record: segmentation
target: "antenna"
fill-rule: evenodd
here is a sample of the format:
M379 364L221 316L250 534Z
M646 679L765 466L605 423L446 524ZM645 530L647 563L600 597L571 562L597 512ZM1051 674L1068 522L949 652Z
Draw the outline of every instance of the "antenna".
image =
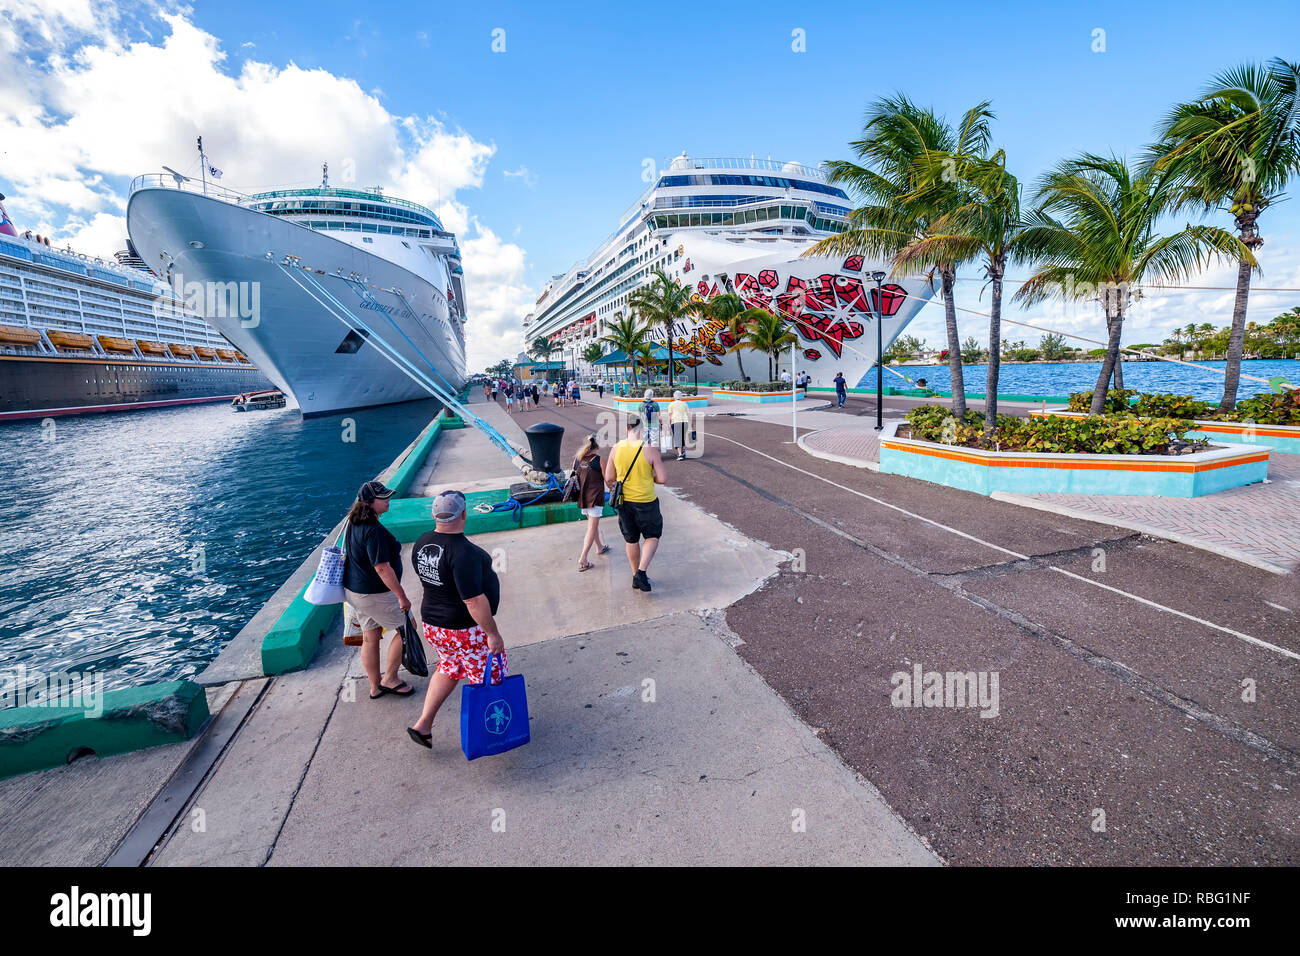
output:
M328 189L328 163L326 162L322 164L322 189Z
M187 182L190 178L165 165L162 168L172 175L176 182L177 188L180 188L182 182Z

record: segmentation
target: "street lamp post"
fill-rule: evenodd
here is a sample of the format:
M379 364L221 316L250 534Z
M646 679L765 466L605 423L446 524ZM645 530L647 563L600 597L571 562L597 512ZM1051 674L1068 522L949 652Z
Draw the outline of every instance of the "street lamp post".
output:
M883 430L883 321L882 284L886 274L880 271L871 273L876 286L875 309L876 313L877 335L877 422L875 428L878 432Z

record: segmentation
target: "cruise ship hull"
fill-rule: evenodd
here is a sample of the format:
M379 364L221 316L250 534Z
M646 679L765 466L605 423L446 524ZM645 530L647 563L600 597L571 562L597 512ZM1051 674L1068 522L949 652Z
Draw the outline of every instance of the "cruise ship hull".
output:
M138 358L123 360L104 357L53 357L30 355L0 355L0 421L100 412L115 412L229 400L242 392L268 387L268 382L258 369L244 366L145 361Z
M450 330L445 299L426 281L411 271L342 241L288 221L212 197L166 188L145 188L132 193L127 212L128 233L144 261L174 284L221 288L230 283L249 283L243 302L257 302L256 315L246 316L233 309L203 312L204 318L244 353L309 416L431 397L434 387L455 391L462 385L466 366L462 347ZM362 283L363 291L346 277L354 276Z
M800 257L807 245L778 239L737 241L696 234L679 234L668 240L682 269L681 281L692 289L695 302L726 292L735 292L751 307L760 308L782 317L798 338L796 351L797 370L810 373L814 385L831 387L840 372L851 387L858 385L877 362L877 303L872 271L887 271L884 265L856 256L846 258ZM766 355L752 350L732 351L733 342L724 332L696 319L687 319L674 329L673 350L685 355L680 364L690 373L714 381L740 378L740 364L750 379L767 378L768 362ZM882 285L879 307L881 318L880 341L886 350L935 292L932 282L924 277L886 280ZM789 347L778 362L781 370L789 370ZM652 337L664 345L662 331Z

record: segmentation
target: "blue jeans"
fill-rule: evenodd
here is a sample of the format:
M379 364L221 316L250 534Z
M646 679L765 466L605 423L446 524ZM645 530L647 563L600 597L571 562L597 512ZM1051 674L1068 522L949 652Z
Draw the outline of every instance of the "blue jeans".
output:
M847 396L847 392L837 390L837 407L844 407Z

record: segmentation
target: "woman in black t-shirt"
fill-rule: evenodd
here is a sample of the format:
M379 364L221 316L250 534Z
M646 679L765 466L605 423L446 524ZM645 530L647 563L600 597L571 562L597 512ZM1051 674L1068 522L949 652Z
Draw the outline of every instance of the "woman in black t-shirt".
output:
M423 534L413 545L410 561L423 586L421 617L424 638L438 654L439 664L431 675L422 714L414 726L408 728L408 735L420 745L431 748L431 727L437 711L461 679L481 684L490 658L493 684L506 677L504 644L494 619L500 600L500 584L489 554L465 537L466 507L464 495L458 491L445 491L434 499L435 530Z
M343 581L346 599L362 631L362 663L370 682L370 698L374 699L390 694L409 696L415 689L397 676L402 659L400 628L404 627L411 604L401 585L401 548L395 537L379 521L379 516L387 511L393 491L378 481L369 481L363 484L349 513L344 542L345 554ZM382 677L379 668L381 635L386 627L394 632Z

